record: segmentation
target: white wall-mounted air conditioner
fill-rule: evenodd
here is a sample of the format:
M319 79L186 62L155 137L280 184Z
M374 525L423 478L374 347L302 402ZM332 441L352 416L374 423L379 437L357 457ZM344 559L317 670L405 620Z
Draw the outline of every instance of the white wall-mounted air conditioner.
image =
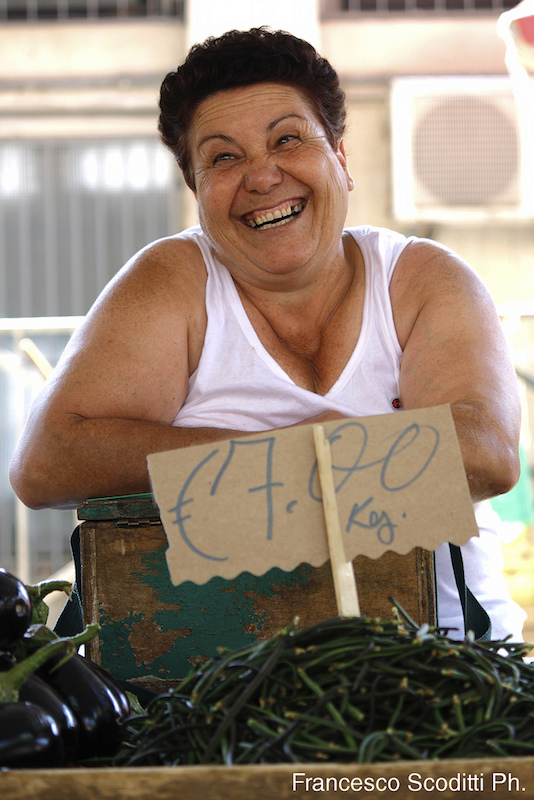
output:
M391 121L393 212L396 219L404 221L462 221L517 220L534 218L534 133L520 116L512 83L507 76L499 77L464 77L400 78L393 81L391 88Z

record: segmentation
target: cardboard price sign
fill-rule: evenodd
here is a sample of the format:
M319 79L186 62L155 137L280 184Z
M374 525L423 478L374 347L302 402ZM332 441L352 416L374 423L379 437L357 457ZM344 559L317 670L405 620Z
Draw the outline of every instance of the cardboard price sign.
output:
M264 432L211 444L148 455L148 465L154 494L169 543L166 556L172 583L177 584L187 580L200 584L217 575L229 580L244 571L259 575L276 566L289 572L303 562L318 566L326 562L329 556L312 424ZM403 555L417 546L433 551L445 541L460 545L479 534L449 405L321 424L330 444L333 478L345 553L349 560L360 554L376 558L389 549Z

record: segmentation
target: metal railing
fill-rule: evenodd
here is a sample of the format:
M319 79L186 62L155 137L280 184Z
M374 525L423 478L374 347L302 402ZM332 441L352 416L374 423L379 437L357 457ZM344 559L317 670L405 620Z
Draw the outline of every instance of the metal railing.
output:
M0 566L14 573L27 583L44 579L70 562L70 536L76 523L76 516L74 512L51 509L33 511L25 507L14 494L9 483L8 474L9 465L16 442L21 434L32 402L50 371L57 361L72 333L84 317L61 317L57 318L36 318L0 319L0 394L3 411L0 427Z
M495 13L499 14L517 5L517 0L336 0L328 5L330 12L368 14L402 14L425 13L432 14L457 13L480 14Z
M171 17L182 21L184 17L184 0L0 0L0 22L13 21L61 20L74 19L139 18L146 17Z
M36 136L18 140L0 139L0 317L56 317L86 313L102 289L124 263L147 243L173 233L179 228L180 180L173 157L154 136L124 136L104 139L95 135L90 138L70 137L46 139Z

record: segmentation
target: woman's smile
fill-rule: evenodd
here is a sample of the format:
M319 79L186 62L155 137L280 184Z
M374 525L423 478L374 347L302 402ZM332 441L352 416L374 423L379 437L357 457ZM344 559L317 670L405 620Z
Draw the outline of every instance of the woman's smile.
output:
M301 199L296 201L287 201L282 203L275 207L259 211L254 211L249 214L244 215L244 219L247 225L252 228L258 230L267 230L287 224L301 213L305 205L305 200Z

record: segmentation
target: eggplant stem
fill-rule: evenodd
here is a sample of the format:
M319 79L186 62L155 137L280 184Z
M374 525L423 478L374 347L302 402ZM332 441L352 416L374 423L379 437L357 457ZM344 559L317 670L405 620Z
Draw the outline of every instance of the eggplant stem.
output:
M19 692L28 677L32 674L49 659L60 652L66 653L57 666L63 663L76 653L79 646L90 641L97 635L100 628L99 624L87 625L81 633L71 637L58 637L50 630L50 635L54 638L6 671L0 673L0 704L8 702L17 702L19 698Z
M49 613L49 605L43 600L47 595L55 591L63 591L69 599L73 590L73 586L71 582L63 580L49 580L26 586L31 601L33 614L32 615L32 622L37 623L46 624Z
M51 657L59 652L70 648L72 654L76 651L75 645L67 643L63 640L57 640L47 644L5 672L0 673L0 703L13 702L17 702L19 698L19 691L29 676L34 673L37 669Z
M62 580L52 580L50 581L44 581L31 585L26 585L26 588L32 600L35 598L42 599L54 591L63 591L69 598L71 595L74 587L70 581Z

